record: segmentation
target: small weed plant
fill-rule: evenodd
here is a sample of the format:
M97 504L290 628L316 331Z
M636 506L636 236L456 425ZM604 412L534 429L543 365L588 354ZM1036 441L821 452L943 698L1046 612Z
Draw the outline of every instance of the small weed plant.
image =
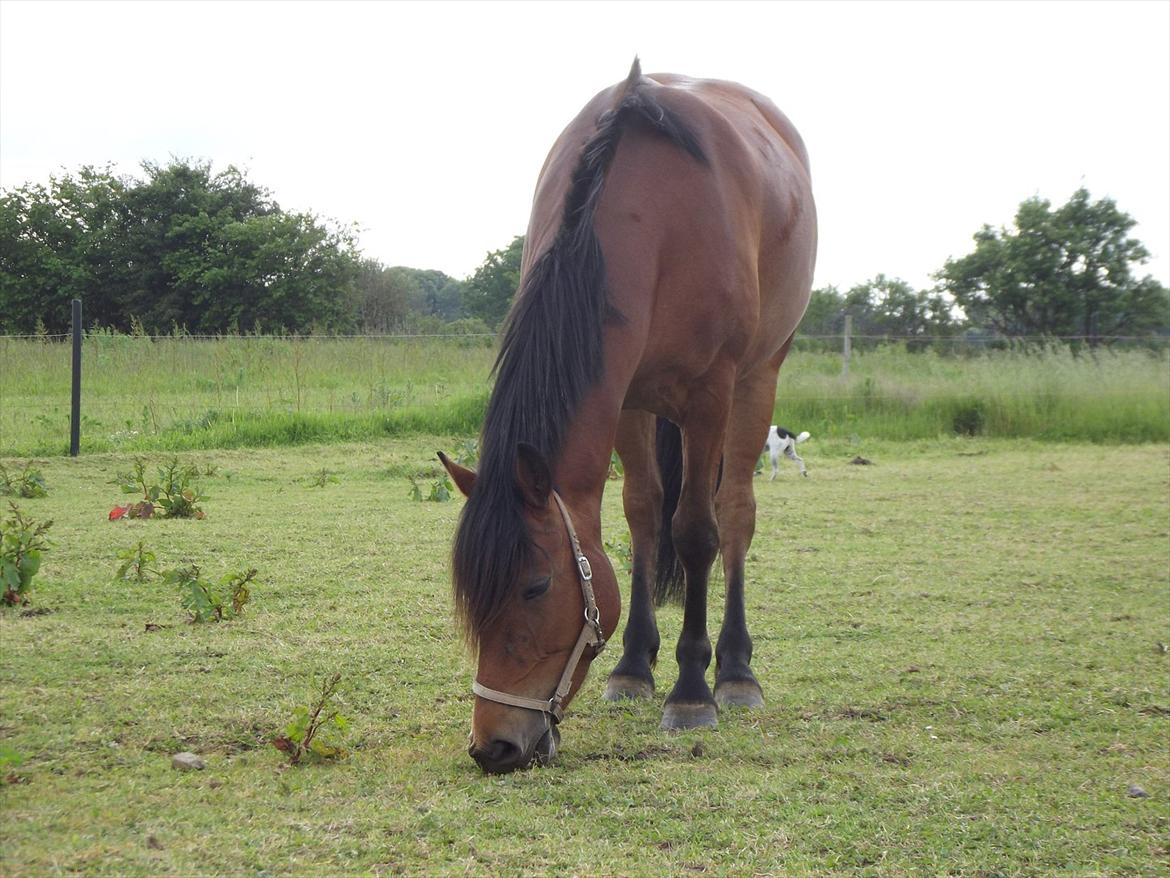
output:
M160 574L155 564L157 559L155 554L145 548L143 541L139 541L136 545L121 551L116 555L120 563L114 574L114 581L144 583L150 576Z
M52 525L51 521L38 522L26 517L15 504L10 502L10 515L0 523L0 579L3 585L3 603L8 606L24 605L28 603L27 593L30 591L33 579L40 567L43 552L48 548L47 532Z
M146 474L146 461L142 458L135 458L133 468L130 472L117 475L124 493L141 494L142 499L134 503L115 507L109 514L110 521L125 518L150 518L157 514L170 518L189 518L202 519L206 515L199 505L205 498L195 481L199 476L198 467L188 464L180 464L177 457L172 457L168 463L158 469L158 483L149 483Z
M330 484L337 484L339 480L336 475L332 474L329 470L324 468L314 473L310 478L309 484L313 487L323 488Z
M205 580L198 565L191 564L161 572L160 576L164 584L172 586L179 590L181 606L189 612L191 623L215 622L232 619L241 615L251 596L251 587L257 574L257 569L227 574L215 584Z
M468 439L463 442L459 452L456 457L456 462L463 466L471 469L475 469L478 463L479 451L477 439Z
M19 473L11 473L0 463L0 495L14 496L24 499L42 498L47 496L47 486L43 475L39 469L34 469L30 460Z
M621 539L609 540L604 541L604 546L608 555L619 562L624 573L629 574L632 572L632 551L629 538L626 537Z
M616 451L611 451L611 458L607 478L610 480L616 480L624 477L624 468L620 458Z
M341 759L348 755L346 750L332 738L333 734L342 735L348 730L349 722L333 703L337 687L342 677L338 672L323 680L321 694L312 706L300 705L295 708L293 718L286 728L284 734L272 739L273 746L286 754L290 765L297 765L305 761L317 761Z
M416 479L411 478L411 488L408 494L409 499L419 502L425 501L434 502L446 502L452 499L454 487L448 476L444 474L443 476L431 483L429 493L424 495L422 487Z
M0 775L5 783L12 784L27 782L25 778L13 770L21 765L24 761L24 756L8 745L0 744Z

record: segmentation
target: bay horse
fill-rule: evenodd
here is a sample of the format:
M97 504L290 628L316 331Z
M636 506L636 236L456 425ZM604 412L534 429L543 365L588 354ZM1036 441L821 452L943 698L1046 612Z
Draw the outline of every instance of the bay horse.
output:
M654 600L682 590L684 617L676 649L678 679L664 702L663 729L715 726L719 706L762 706L763 692L750 668L752 650L744 604L744 561L756 526L752 474L771 422L778 372L808 302L815 260L816 219L806 150L796 129L768 98L737 84L667 74L644 76L636 59L627 80L596 95L556 140L539 176L524 248L519 290L506 321L481 437L478 473L438 455L466 499L452 551L454 601L470 648L479 652L469 753L486 772L504 772L552 759L559 743L558 723L600 648L616 629L622 605L617 580L603 546L599 511L614 448L624 467L623 504L632 539L632 586L622 654L607 681L606 699L652 698L659 639ZM705 679L712 653L707 627L707 576L718 553L722 554L726 586L724 619L717 643L714 693Z

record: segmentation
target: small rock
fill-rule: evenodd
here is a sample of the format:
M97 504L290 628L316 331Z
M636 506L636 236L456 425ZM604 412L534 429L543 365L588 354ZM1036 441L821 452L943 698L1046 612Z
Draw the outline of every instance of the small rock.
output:
M1131 783L1128 787L1128 796L1135 798L1146 798L1150 796L1142 787Z
M203 770L206 766L204 760L196 754L188 752L182 752L172 756L172 767L177 769L186 771L191 770Z

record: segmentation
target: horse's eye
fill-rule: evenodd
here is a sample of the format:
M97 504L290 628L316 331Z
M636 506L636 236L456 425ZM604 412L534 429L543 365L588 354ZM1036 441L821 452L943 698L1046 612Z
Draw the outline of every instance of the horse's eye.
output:
M527 601L539 597L548 591L551 581L549 577L544 577L530 583L523 593L523 599Z

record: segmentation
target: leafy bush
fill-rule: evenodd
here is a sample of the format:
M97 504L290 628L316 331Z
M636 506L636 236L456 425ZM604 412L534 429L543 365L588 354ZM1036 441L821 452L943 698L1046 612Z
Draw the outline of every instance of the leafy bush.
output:
M135 458L133 471L117 475L125 493L140 493L143 499L135 503L115 507L109 514L110 521L124 518L151 518L158 509L162 516L170 518L190 518L203 519L205 514L198 504L205 498L195 481L199 475L198 467L188 464L180 464L176 456L158 470L159 484L149 484L145 475L146 465L144 458Z
M986 420L983 406L979 400L971 400L959 404L952 419L953 430L957 435L976 436L983 432Z
M0 523L0 581L3 585L3 604L10 606L28 604L26 594L30 589L33 578L39 569L43 553L48 547L47 533L53 521L37 522L25 517L14 503L10 503L11 512L9 517Z

